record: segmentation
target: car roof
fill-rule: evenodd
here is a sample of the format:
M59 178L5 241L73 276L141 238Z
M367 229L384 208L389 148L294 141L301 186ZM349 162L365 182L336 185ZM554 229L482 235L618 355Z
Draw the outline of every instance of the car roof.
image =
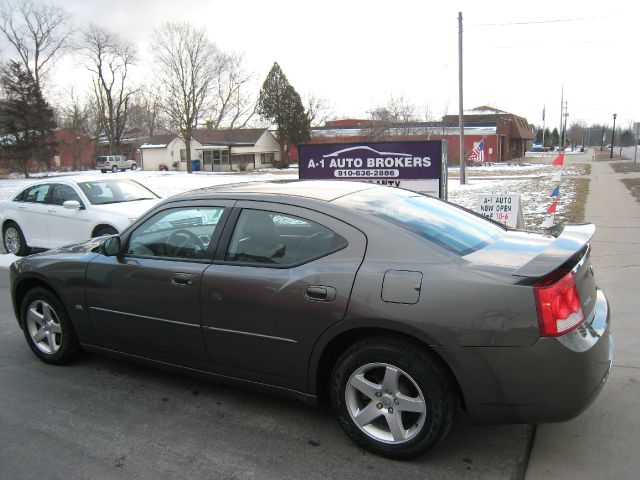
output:
M285 181L266 181L248 182L207 187L194 190L177 195L173 199L183 199L195 197L200 198L210 196L218 197L229 195L246 197L261 196L293 196L330 202L338 198L357 192L380 187L376 184L360 182L328 180L287 180Z

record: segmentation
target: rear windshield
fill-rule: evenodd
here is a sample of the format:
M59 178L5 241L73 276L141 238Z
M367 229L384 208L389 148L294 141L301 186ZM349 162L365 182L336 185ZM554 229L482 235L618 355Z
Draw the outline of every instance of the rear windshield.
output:
M353 209L369 214L406 229L450 251L462 256L469 254L486 246L501 236L505 229L499 225L465 210L437 199L400 189L384 188L373 188L339 198L334 202Z

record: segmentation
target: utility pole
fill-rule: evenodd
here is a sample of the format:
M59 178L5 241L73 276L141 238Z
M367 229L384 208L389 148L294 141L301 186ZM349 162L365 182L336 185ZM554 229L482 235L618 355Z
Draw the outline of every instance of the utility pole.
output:
M610 159L613 159L613 153L615 137L615 126L617 114L615 112L613 115L613 121L612 138L611 142Z
M462 185L466 184L466 176L464 144L464 133L463 100L463 42L462 15L460 11L458 16L459 38L459 44L458 48L459 58L459 144L460 166L460 184Z
M602 152L604 147L605 131L606 127L604 125L602 128L601 142L601 146L600 151Z
M635 124L636 130L635 144L634 159L634 164L637 163L638 143L640 139L640 122L636 122Z
M565 101L564 112L563 136L565 144L567 140L566 134L567 120L568 115L569 117L568 110L568 101ZM564 144L563 142L563 146L564 148Z
M560 115L559 136L559 152L562 152L563 148L563 110L564 106L563 91L563 87L562 85L561 96L561 104Z

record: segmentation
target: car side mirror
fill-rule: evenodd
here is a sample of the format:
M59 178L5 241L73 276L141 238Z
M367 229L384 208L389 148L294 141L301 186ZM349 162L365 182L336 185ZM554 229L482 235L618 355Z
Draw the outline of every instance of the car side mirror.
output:
M100 253L105 256L116 256L120 253L121 247L121 241L119 236L112 236L100 242L99 249Z
M64 202L63 203L63 207L66 209L74 210L79 210L81 207L81 203L76 200L68 200Z

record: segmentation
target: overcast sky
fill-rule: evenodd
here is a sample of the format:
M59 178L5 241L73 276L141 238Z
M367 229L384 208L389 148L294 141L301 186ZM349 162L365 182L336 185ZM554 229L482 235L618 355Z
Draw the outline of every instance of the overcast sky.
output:
M458 112L458 11L464 16L464 109L487 104L525 117L532 123L542 125L542 108L546 105L546 124L552 128L559 125L561 87L568 102L569 121L583 120L589 123L612 123L612 113L618 113L618 124L625 127L633 121L640 121L640 39L637 34L640 24L640 2L619 0L570 2L539 0L529 2L507 1L378 1L324 0L319 2L246 0L52 0L71 14L78 29L93 23L127 37L136 44L142 54L137 79L148 78L151 62L149 39L152 29L167 21L186 20L206 27L211 38L220 48L245 54L246 68L255 74L255 89L259 88L273 62L278 61L293 87L303 95L311 92L332 102L337 117L365 117L369 109L386 103L390 96L402 96L423 109L428 106L435 118ZM59 62L54 76L59 90L71 82L82 83L86 72L69 57ZM12 53L4 44L1 55Z

